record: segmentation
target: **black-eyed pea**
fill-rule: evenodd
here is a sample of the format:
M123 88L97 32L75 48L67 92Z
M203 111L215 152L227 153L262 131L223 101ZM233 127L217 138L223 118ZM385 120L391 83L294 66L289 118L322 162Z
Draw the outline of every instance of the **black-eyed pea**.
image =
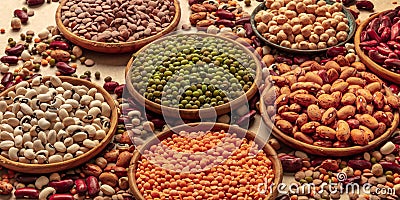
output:
M360 129L352 129L351 132L351 138L354 143L362 146L367 145L369 141L368 138L368 136L363 133Z

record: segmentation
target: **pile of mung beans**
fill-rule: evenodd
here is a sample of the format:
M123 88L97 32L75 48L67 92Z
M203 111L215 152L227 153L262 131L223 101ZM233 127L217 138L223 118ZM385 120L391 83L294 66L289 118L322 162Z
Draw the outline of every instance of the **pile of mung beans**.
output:
M248 198L257 199L265 198L269 191L263 194L258 191L257 186L261 184L271 185L274 180L275 175L272 166L272 162L263 151L258 151L258 145L253 142L246 139L241 139L234 133L227 133L223 131L191 132L181 131L179 135L175 134L156 145L151 146L149 150L145 150L143 154L139 160L136 174L135 174L139 190L145 199L150 199L159 198L163 199L174 198L193 199L201 197L203 199L244 199Z
M247 52L241 47L231 42L215 36L189 34L191 35L183 35L169 36L159 42L153 44L138 54L132 65L130 76L134 88L147 99L161 105L178 108L191 109L208 108L224 104L237 98L249 90L253 85L256 73L257 64Z

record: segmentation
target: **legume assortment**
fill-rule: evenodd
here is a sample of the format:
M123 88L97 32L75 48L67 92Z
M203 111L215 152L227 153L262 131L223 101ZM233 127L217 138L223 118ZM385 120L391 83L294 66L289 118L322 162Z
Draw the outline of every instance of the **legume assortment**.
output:
M134 88L147 99L161 105L178 108L191 109L207 108L224 104L242 95L252 87L255 78L257 66L255 60L240 46L238 46L231 42L215 36L190 34L184 35L169 36L161 41L151 45L137 55L135 60L132 65L130 76Z
M159 33L171 23L174 17L176 12L173 0L168 0L164 1L160 0L156 1L141 0L135 1L129 1L125 0L121 1L109 0L105 1L97 0L69 0L62 8L62 21L69 31L78 36L89 40L112 43L127 42L135 41Z
M258 145L251 141L238 138L235 133L227 133L223 131L213 132L188 132L182 131L178 135L174 135L162 141L158 144L151 146L149 150L145 150L139 161L136 174L137 185L145 199L162 198L160 199L176 198L193 199L197 198L208 199L243 199L250 198L255 199L263 198L270 193L260 194L257 188L258 184L266 184L268 187L274 180L274 172L271 161L264 152L258 150Z

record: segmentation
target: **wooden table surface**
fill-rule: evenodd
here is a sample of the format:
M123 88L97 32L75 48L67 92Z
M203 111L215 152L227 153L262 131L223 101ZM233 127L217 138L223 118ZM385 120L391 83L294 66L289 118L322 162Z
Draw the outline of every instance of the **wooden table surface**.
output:
M55 13L59 3L53 2L49 4L47 3L33 9L35 13L34 17L30 17L28 23L22 26L21 31L12 31L10 24L11 19L13 16L13 11L16 9L20 9L23 7L27 7L24 0L0 0L0 11L1 15L0 22L0 28L4 28L7 32L4 34L0 34L0 55L4 55L4 50L7 44L8 38L12 37L19 40L19 34L24 33L29 30L33 30L37 33L49 26L55 26ZM92 81L101 85L103 84L103 78L106 76L111 76L116 81L120 83L125 83L124 69L133 52L124 54L117 54L111 55L93 52L88 50L84 50L84 56L93 59L96 63L94 67L78 66L77 73L79 76L88 70L92 72L92 74L97 71L101 72L102 80L97 81L92 78ZM400 0L370 0L374 3L375 8L373 12L369 12L363 11L360 15L361 20L365 19L372 13L377 12L396 7L398 5L393 3L396 2L400 5ZM187 0L180 0L182 15L179 27L180 30L181 24L189 24L189 16L191 12L188 5ZM265 133L265 127L259 122L261 121L259 116L257 116L254 125L249 129L255 132ZM55 73L55 69L47 67L42 67L40 71L41 74L49 74L51 75ZM259 2L252 0L252 7L245 7L243 1L239 1L246 11L251 13L253 8L261 2ZM284 178L284 183L289 185L293 180L292 176L285 175ZM9 199L9 197L0 196L0 199ZM196 31L193 26L191 31ZM348 199L343 197L340 199Z

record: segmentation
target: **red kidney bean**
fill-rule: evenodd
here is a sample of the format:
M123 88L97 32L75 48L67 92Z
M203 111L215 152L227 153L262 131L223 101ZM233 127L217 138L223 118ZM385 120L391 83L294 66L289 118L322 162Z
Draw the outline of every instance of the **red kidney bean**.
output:
M316 167L322 164L326 159L326 158L317 157L311 161L311 165L312 167Z
M111 92L113 92L119 85L120 84L114 81L111 81L109 82L104 83L103 87L106 91Z
M383 32L381 34L381 42L387 42L391 37L391 29L389 27L385 27L383 30Z
M243 27L246 31L246 36L249 37L253 36L254 34L254 32L252 28L250 23L245 23Z
M373 10L374 9L374 5L371 1L365 0L357 0L356 3L356 7L359 9L369 10Z
M37 177L36 176L26 175L19 175L16 179L16 181L22 183L26 184L33 183L37 180Z
M248 126L248 125L250 122L255 116L257 112L254 110L249 111L247 114L246 114L240 117L236 122L239 126Z
M390 59L397 59L400 57L395 53L393 52L389 54L388 57Z
M356 19L359 17L359 13L360 14L358 10L352 9L348 9L355 19Z
M376 48L380 54L381 53L383 55L389 55L390 53L394 53L390 48L386 48L381 46L380 46L376 47Z
M396 42L400 42L400 36L396 36L395 40Z
M68 50L70 48L69 44L63 41L54 41L50 43L50 47L51 49L55 49Z
M389 87L394 94L398 94L400 90L398 86L395 84L390 85ZM398 136L399 138L400 140L400 135Z
M383 161L378 163L381 164L384 170L387 171L393 171L395 173L400 173L400 165L396 163L392 162Z
M20 188L15 190L14 194L16 198L21 198L34 199L38 199L39 195L40 192L37 189L33 188Z
M361 42L363 42L367 40L369 40L369 39L368 35L366 31L362 31L361 34L360 38Z
M390 40L395 40L396 37L399 36L400 30L400 22L396 22L391 28L391 35Z
M238 25L243 25L247 23L250 23L250 17L245 17L238 19L235 24Z
M293 60L294 64L299 65L305 62L306 61L310 60L311 59L307 56L294 56Z
M352 2L353 4L355 0L343 0L341 1L343 5L348 6L352 4Z
M29 6L34 6L43 4L45 0L26 0L26 2L28 5Z
M76 186L75 188L77 192L77 193L81 194L85 194L86 193L88 188L87 187L86 182L85 184L85 180L81 179L77 179L76 181L75 179L75 186Z
M252 42L255 48L256 47L260 47L261 46L261 42L258 37L254 37L252 40Z
M381 18L384 18L382 17L386 16L392 21L397 15L397 11L395 10L389 10L383 13L381 14L383 14Z
M124 89L125 89L125 84L122 84L118 86L114 89L114 93L118 96L118 98L122 97Z
M48 184L49 186L54 188L58 193L65 193L69 191L74 185L74 181L71 179L66 179L68 180L54 181L53 181Z
M347 51L347 49L345 47L341 46L333 46L335 47L330 47L327 51L326 56L330 58L333 58L338 56L339 55L344 55L342 56L346 55Z
M382 18L380 18L380 28L383 28L392 26L391 19L390 17L386 15L387 16L382 16Z
M373 50L378 51L377 47L362 47L362 49L366 51L370 51Z
M1 80L1 84L4 86L13 80L13 76L14 77L12 73L10 72L6 72L8 73L4 73L2 78Z
M327 72L326 70L319 70L318 73L319 77L325 82L330 82L328 77Z
M400 43L393 41L389 41L388 40L387 45L394 49L400 50Z
M157 129L163 128L163 127L166 123L165 121L159 118L154 118L156 119L149 120L154 124L155 128L159 128Z
M93 176L90 176L86 178L86 184L88 188L88 192L89 196L93 197L94 196L98 195L99 191L100 193L100 188L97 178Z
M223 19L231 20L235 20L235 14L233 14L233 13L223 9L220 9L216 11L215 15L220 18Z
M293 173L299 171L302 167L302 160L303 159L288 155L284 155L279 157L280 161L281 161L284 172Z
M74 199L73 195L69 194L54 194L50 196L49 200L74 200Z
M371 39L376 40L378 43L381 42L381 38L374 29L368 29L367 31L368 35Z
M396 144L400 145L400 135L398 135L394 137L390 140L394 143L395 144ZM396 93L398 93L397 91Z
M356 170L358 170L371 169L372 165L371 162L364 160L349 160L347 164L348 164L348 166Z
M379 44L378 41L374 40L369 40L371 41L367 41L361 42L359 46L362 47L373 47L378 45Z
M320 61L321 66L322 65L323 65L332 60L331 58L327 58Z
M235 23L233 21L225 19L219 19L214 22L218 25L222 25L226 27L234 27L235 25Z
M376 31L378 31L380 24L380 22L379 18L374 18L369 24L366 29L372 29Z
M393 24L395 24L399 22L400 21L400 17L395 17L392 21Z
M384 63L384 62L387 58L387 57L379 53L379 52L375 50L371 50L368 52L368 56L375 62L380 64Z
M57 69L59 70L62 75L70 75L76 72L76 69L68 65L67 63L63 62L58 62L56 65Z
M287 57L285 57L281 55L280 55L276 57L275 61L278 63L285 63L289 65L292 65L293 63L292 59Z
M350 177L345 180L344 183L346 185L351 183L355 183L359 182L360 179L361 181L361 176L353 176L355 177Z
M25 49L24 45L20 44L17 44L17 45L13 47L6 50L5 53L10 56L20 56Z
M16 56L4 56L2 57L1 57L0 61L4 63L13 64L17 64L18 62L18 57Z
M7 89L15 85L17 83L14 81L12 81L6 84L4 89Z
M24 11L19 9L16 9L14 12L14 16L18 17L21 21L22 23L26 23L27 22L29 18L28 14Z
M395 67L396 68L400 67L400 60L398 59L386 59L384 62L385 64L391 67Z

